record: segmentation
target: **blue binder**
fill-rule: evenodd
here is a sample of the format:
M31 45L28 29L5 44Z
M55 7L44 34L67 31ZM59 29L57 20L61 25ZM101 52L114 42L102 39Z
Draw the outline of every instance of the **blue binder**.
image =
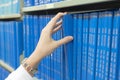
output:
M93 12L95 13L90 13L90 18L89 31L89 35L88 48L88 62L87 75L87 80L96 80L94 79L95 77L95 71L96 57L96 49L97 45L96 47L97 41L97 27L98 23L97 25L98 21L98 16L97 12Z
M4 35L3 26L3 22L1 22L1 59L4 60L4 55L3 57L4 49Z
M26 28L27 30L26 25L27 27L26 22L26 14L23 18L23 45L24 53L24 57L27 57L26 53L27 53L26 45L27 47L26 42L27 39L26 36L27 38L26 33Z
M29 15L29 36L30 34L29 39L30 43L28 44L30 45L29 50L30 51L29 56L34 50L34 29L33 25L34 27L33 21L34 23L34 17L31 15Z
M104 46L104 50L106 51L103 55L103 59L104 63L103 61L102 74L103 78L101 79L108 79L109 72L108 74L109 69L110 57L111 53L110 55L111 45L111 41L112 37L111 39L112 33L113 19L113 11L106 11L102 14L104 14L104 26L102 27L106 28L104 30L104 35L106 36L102 37L107 40L102 43L107 44L105 45Z
M30 24L31 26L30 21L30 16L28 15L26 15L26 49L27 51L26 56L29 57L31 53L30 52L31 47L30 46Z
M87 79L87 63L88 53L87 55L88 51L88 41L89 37L88 39L89 31L88 33L89 27L89 14L87 13L83 15L83 39L82 43L83 41L82 55L82 79L85 80Z
M99 15L98 18L99 16L98 21L98 29L97 42L97 46L96 59L96 63L95 76L95 80L99 80L100 72L101 65L100 61L101 55L100 55L102 51L101 50L102 36L102 27L103 23L102 22L104 18L102 12L99 12Z
M82 80L81 76L82 78L82 45L83 47L82 43L83 45L82 40L83 37L82 36L83 30L82 32L83 26L83 14L77 14L77 30L78 28L77 35L77 40L78 38L77 42L77 46L76 44L77 48L76 46L77 50L76 49L77 53L77 74L76 72L77 76L77 79L75 80Z
M78 29L78 21L77 20L78 16L79 15L75 14L73 16L73 35L74 39L73 44L74 45L73 48L73 80L76 80L77 73L76 75L77 69L77 58L78 60L77 55L77 46L78 48L77 44L78 38L77 40L78 35L77 37Z
M72 62L73 58L73 56L72 58L73 52L73 42L69 42L71 43L67 44L64 46L65 48L64 52L65 56L65 65L66 63L65 68L65 73L64 71L65 75L65 80L72 80L73 76L72 69L73 69L73 65L70 65L74 63ZM63 17L63 28L64 34L63 32L64 36L68 36L69 35L73 36L73 16L71 15L67 15Z
M0 39L0 53L1 51L0 57L0 61L2 58L2 48L1 50L2 46L2 40ZM0 38L2 37L2 33L1 22L0 23Z

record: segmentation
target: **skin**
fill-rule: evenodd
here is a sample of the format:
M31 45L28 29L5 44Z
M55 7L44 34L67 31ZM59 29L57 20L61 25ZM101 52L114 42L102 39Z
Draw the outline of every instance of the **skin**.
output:
M52 39L52 35L60 29L62 24L62 20L61 18L68 13L64 12L59 12L56 16L52 18L49 22L43 29L41 33L41 37L40 37L37 45L35 49L28 59L27 58L26 63L30 65L30 66L34 68L35 67L37 67L38 63L40 63L41 60L45 57L49 55L58 47L69 42L73 40L73 37L71 36L67 36L61 39L56 41ZM32 76L33 76L31 73L29 74Z

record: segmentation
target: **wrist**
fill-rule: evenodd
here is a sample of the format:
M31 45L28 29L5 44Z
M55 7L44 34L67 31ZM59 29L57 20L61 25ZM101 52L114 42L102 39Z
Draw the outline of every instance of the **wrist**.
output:
M37 71L38 70L37 67L33 67L27 62L27 58L26 58L22 61L22 65L29 74L33 77L34 75Z

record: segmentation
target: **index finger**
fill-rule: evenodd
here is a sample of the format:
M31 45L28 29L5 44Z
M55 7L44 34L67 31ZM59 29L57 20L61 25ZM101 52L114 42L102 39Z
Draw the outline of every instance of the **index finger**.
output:
M67 12L59 12L52 20L56 22L58 21L56 20L58 20L63 16L67 14Z

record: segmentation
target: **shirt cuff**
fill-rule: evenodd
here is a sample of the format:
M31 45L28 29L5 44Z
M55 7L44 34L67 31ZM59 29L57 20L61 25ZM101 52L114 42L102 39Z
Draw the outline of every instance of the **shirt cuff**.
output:
M4 80L34 80L32 76L28 73L22 65L20 65L20 67L13 72L8 76L9 77Z

